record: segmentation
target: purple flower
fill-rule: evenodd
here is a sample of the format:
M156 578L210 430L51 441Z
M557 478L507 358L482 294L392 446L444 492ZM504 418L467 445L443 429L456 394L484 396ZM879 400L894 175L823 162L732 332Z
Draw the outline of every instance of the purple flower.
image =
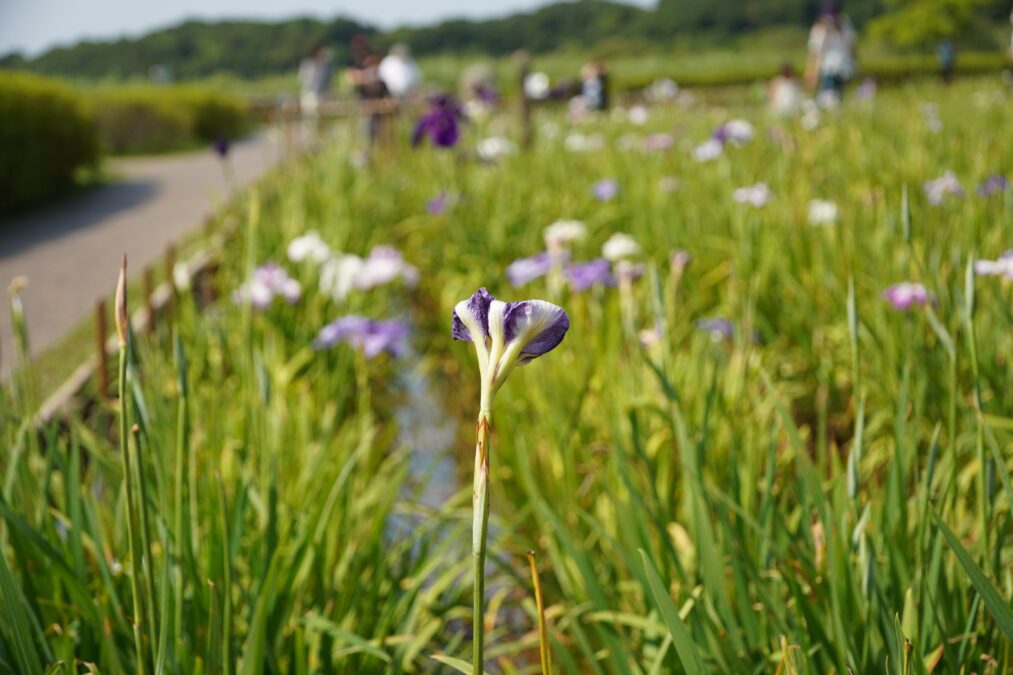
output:
M681 249L673 249L669 255L670 266L673 273L681 274L689 265L692 260L692 256L688 251Z
M988 197L1009 189L1009 182L1006 177L1000 174L993 174L980 184L977 189L977 194L982 197Z
M727 319L718 317L701 319L696 322L696 327L700 330L709 334L712 341L719 342L725 340L732 340L734 333L734 324Z
M512 286L517 287L522 286L549 273L553 264L552 256L548 253L544 252L531 257L517 259L506 268L506 275Z
M585 263L576 263L569 265L566 271L567 277L571 287L575 292L581 292L595 285L614 286L617 280L612 275L610 262L604 258L598 258Z
M452 200L452 196L447 191L440 191L436 196L429 200L426 205L427 212L432 215L441 215L447 210Z
M238 304L248 303L258 310L263 310L270 306L276 296L281 296L290 304L297 303L301 296L301 287L298 282L290 277L284 269L273 263L269 262L255 269L250 278L233 293L233 300Z
M877 91L877 86L875 80L872 78L866 78L855 88L855 97L859 100L866 101L870 101L875 98Z
M398 320L373 320L357 315L349 315L337 319L322 328L313 343L314 348L319 350L332 348L340 342L344 342L362 351L366 359L372 359L385 351L396 358L406 351L406 339L410 332L408 325Z
M592 188L593 194L598 201L607 201L617 197L619 190L619 186L616 180L610 179L604 179L595 183Z
M986 260L982 259L975 262L975 273L980 276L1003 276L1013 281L1013 249L1005 251L996 261Z
M906 311L916 305L923 306L931 302L932 298L924 285L910 282L902 282L890 286L882 293L882 298L891 304L895 310Z
M948 195L960 197L964 194L964 190L956 176L952 171L946 171L944 175L936 179L927 181L923 185L924 192L929 202L934 205L940 205Z
M457 304L453 313L451 334L454 339L472 342L475 346L482 378L482 404L484 409L491 405L491 399L515 365L523 365L555 348L563 339L570 325L568 316L561 307L542 300L530 300L515 302L499 302L484 288L480 288L472 297Z
M213 141L212 147L215 153L222 159L226 158L230 149L230 143L228 139L223 137L218 137Z
M458 124L463 115L460 107L451 96L443 94L430 99L430 110L417 121L412 137L412 146L418 146L425 137L438 147L447 148L453 147L459 139L459 131Z

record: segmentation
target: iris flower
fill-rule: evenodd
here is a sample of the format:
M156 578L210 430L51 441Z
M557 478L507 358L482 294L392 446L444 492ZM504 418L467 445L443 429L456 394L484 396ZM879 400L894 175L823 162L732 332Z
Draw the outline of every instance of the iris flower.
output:
M553 259L549 253L544 252L530 257L517 259L510 264L506 270L507 277L512 286L519 287L524 285L549 273L553 265Z
M417 146L427 137L435 146L443 148L450 148L456 145L460 134L458 124L462 117L462 111L454 98L448 95L443 94L433 97L430 101L430 110L417 121L412 137L412 146Z
M481 381L475 458L473 540L474 585L473 606L473 667L476 672L484 672L484 618L485 564L489 506L489 493L488 489L491 421L493 397L515 366L525 364L554 349L563 339L570 325L568 316L562 308L542 300L511 302L498 301L483 287L469 298L458 303L453 312L451 333L454 340L471 341L475 346Z
M330 247L326 244L315 230L311 230L292 240L287 249L287 254L290 261L294 262L311 261L317 263L322 263L330 257L331 253Z
M397 358L406 351L406 340L410 330L407 324L396 320L374 320L358 315L348 315L337 319L323 327L312 345L319 350L332 348L340 342L344 342L362 351L366 359L371 359L385 352Z
M923 185L923 190L929 202L934 205L939 206L948 196L961 197L964 193L963 188L953 171L947 171L940 177L936 179L927 181Z
M603 244L602 251L602 256L613 262L638 256L641 251L640 245L630 235L623 233L615 233Z
M301 296L301 287L298 281L292 279L284 269L273 263L267 263L255 269L250 278L236 290L232 299L238 304L248 303L257 309L262 310L270 306L276 297L281 297L290 304L297 303Z
M1000 174L994 174L985 179L977 188L977 194L981 197L989 197L1009 189L1009 182L1007 178Z
M815 199L809 202L808 215L808 220L811 225L831 225L837 222L838 218L838 210L837 206L834 202L825 200Z
M732 339L734 334L734 324L727 319L719 317L699 319L696 323L696 327L700 330L707 333L713 342L720 342Z
M592 188L593 194L598 201L608 201L616 197L619 192L619 185L614 179L604 179L595 183Z
M915 305L923 306L928 304L932 301L932 297L924 285L918 283L906 282L902 282L890 286L883 292L882 297L893 306L893 308L899 311L906 311Z
M568 281L573 291L582 292L595 285L614 286L616 281L612 274L610 262L604 258L598 258L588 262L571 264L566 271Z
M996 261L982 259L975 262L975 273L980 276L1003 276L1013 281L1013 249L1005 251Z
M732 119L719 127L712 133L712 138L723 144L743 145L749 142L754 137L755 133L753 126L748 121L740 119Z
M736 189L733 194L733 199L739 203L749 204L758 208L763 206L768 202L772 195L771 191L766 183L760 182L753 185Z

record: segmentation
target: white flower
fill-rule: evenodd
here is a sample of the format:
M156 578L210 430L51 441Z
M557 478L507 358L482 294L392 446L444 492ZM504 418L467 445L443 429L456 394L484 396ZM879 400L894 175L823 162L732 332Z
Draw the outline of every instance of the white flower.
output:
M643 105L638 104L631 107L628 112L628 118L630 122L636 125L643 125L648 121L649 115L649 111L647 107Z
M188 292L191 288L191 280L188 265L183 262L177 262L173 267L173 282L176 289L180 292Z
M754 128L748 121L741 119L734 119L725 123L722 128L727 141L740 145L749 142L754 136Z
M583 152L596 151L602 149L605 143L604 137L600 134L590 134L586 135L578 132L573 132L568 134L565 140L565 146L567 150L574 152Z
M674 99L679 92L679 87L673 80L666 78L661 78L653 82L650 86L645 89L644 94L649 101L668 101Z
M976 261L974 267L976 275L983 276L1003 276L1008 279L1013 280L1013 250L1007 251L995 261L981 259Z
M695 147L693 154L697 162L706 162L714 160L720 157L723 152L723 144L718 140L712 138Z
M416 268L405 261L400 252L390 246L378 246L373 248L368 257L362 261L362 265L355 278L355 286L360 290L367 290L374 287L391 283L400 276L408 286L414 286L418 279L418 272Z
M508 139L501 137L488 137L480 141L477 145L477 153L480 159L487 162L493 162L504 156L512 154L516 151L516 146Z
M575 220L561 220L553 223L546 227L543 234L546 245L549 250L556 250L564 248L573 242L582 239L586 236L586 227L583 222Z
M641 251L640 245L630 235L623 233L615 233L605 243L602 248L602 256L613 262L635 257L639 255Z
M321 268L319 282L321 292L339 302L343 301L355 286L356 280L363 266L363 261L360 257L353 254L346 254L338 253L326 261Z
M838 219L838 209L836 203L826 200L814 199L809 202L808 215L808 220L811 225L830 225L835 223Z
M321 263L328 259L331 253L330 248L320 237L314 229L305 234L294 239L290 243L287 249L287 254L290 261L295 262L309 261L317 263Z
M523 84L524 93L527 98L533 100L543 100L548 97L550 90L550 78L543 72L534 72L528 74L525 78Z
M736 202L741 203L749 204L755 207L762 207L768 202L772 194L766 183L760 182L753 185L734 190L733 197Z

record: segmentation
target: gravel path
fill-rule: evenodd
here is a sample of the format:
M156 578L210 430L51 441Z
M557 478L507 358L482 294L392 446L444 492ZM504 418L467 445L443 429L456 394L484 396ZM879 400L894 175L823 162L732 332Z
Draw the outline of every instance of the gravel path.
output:
M205 218L226 199L228 190L219 161L210 150L169 156L112 160L111 173L119 178L52 207L0 222L0 285L4 288L16 276L25 276L29 283L23 294L32 352L37 355L51 346L93 312L95 300L114 291L120 255L127 253L132 274L138 274L146 265L159 263L168 245L201 226ZM265 133L235 144L231 154L237 185L249 184L280 160L284 150ZM13 349L9 303L2 293L0 307L0 362L4 376L8 372Z

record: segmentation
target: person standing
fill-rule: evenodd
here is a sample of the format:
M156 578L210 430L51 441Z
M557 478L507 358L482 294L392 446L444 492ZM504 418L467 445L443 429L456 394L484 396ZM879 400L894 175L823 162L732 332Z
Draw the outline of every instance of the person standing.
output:
M809 59L806 71L806 82L811 87L818 84L819 98L832 105L840 102L844 85L855 73L855 32L849 18L841 12L840 7L836 2L826 2L820 16L812 27L808 41Z
M937 55L940 67L940 75L943 82L947 84L951 82L955 72L956 66L956 51L953 42L949 39L942 39L938 45L937 50Z
M421 82L421 73L416 63L412 58L408 46L402 43L398 43L392 46L388 54L379 62L378 75L391 95L400 100L408 99L417 89Z
M317 115L319 105L329 94L333 70L333 64L330 50L323 44L318 44L305 59L301 62L298 75L301 87L300 104L303 114L313 117Z

